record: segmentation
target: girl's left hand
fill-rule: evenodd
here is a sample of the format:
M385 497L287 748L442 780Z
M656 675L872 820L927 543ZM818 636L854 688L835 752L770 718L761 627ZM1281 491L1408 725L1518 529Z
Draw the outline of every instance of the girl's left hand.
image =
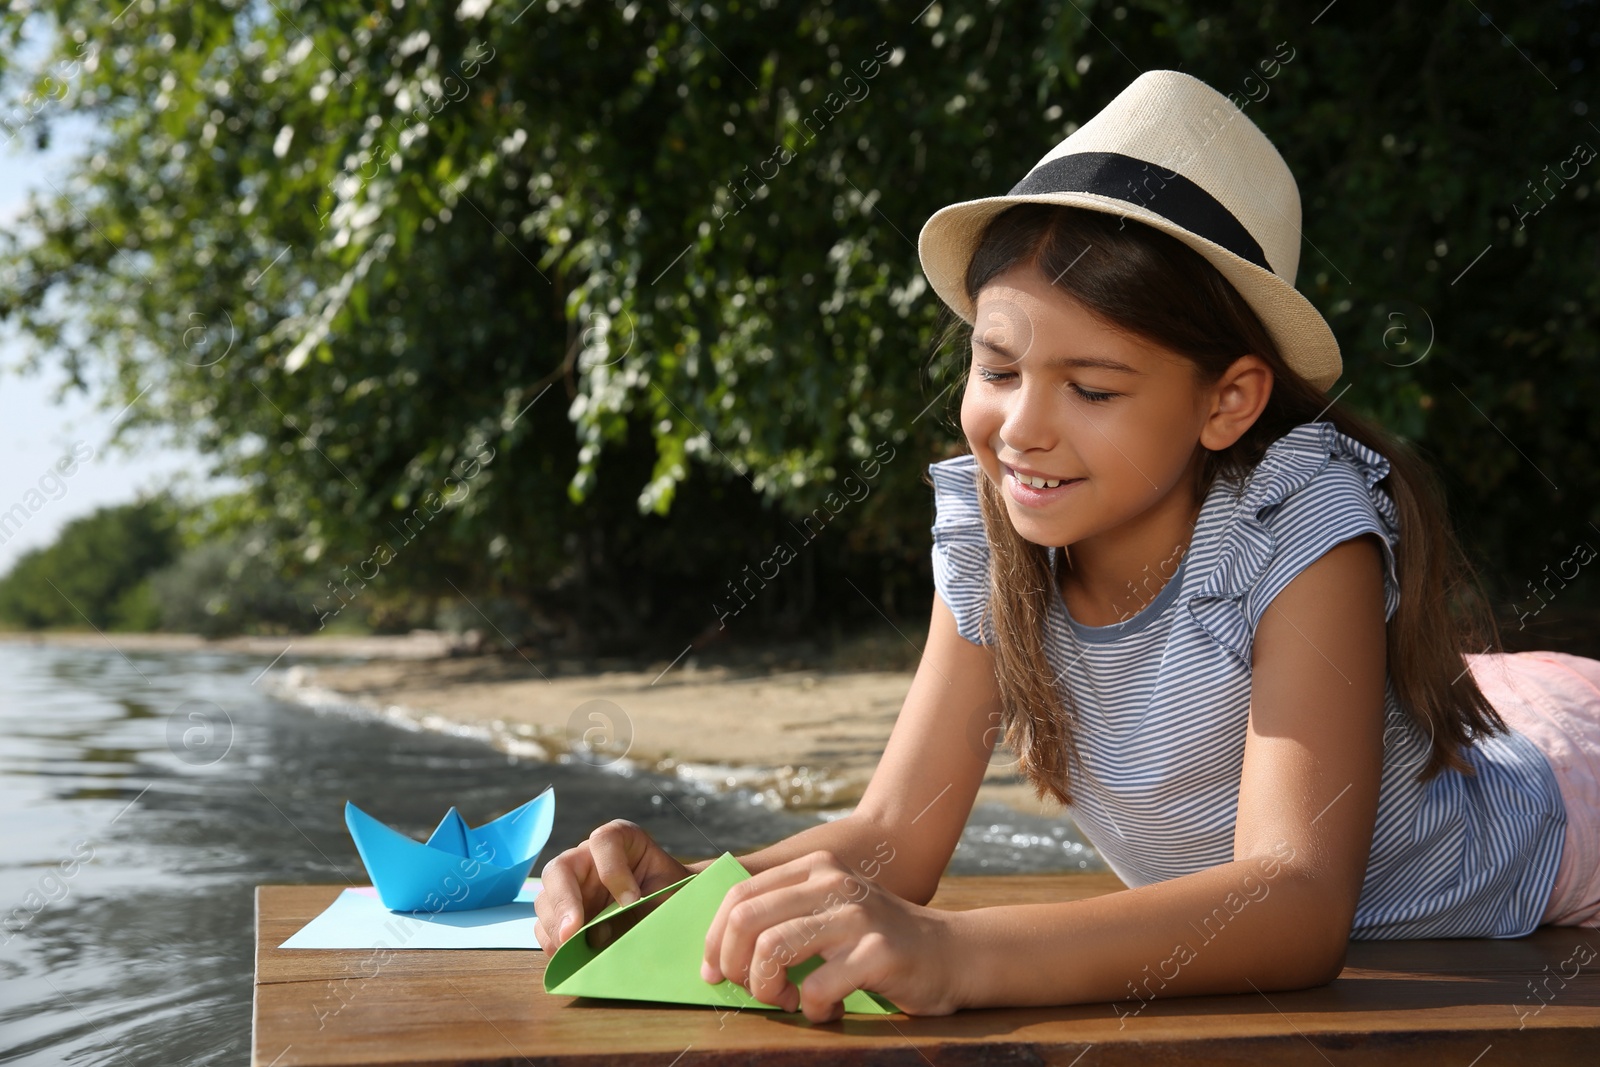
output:
M843 997L860 988L883 995L909 1015L945 1015L960 1008L951 913L915 905L882 888L840 862L831 852L818 851L766 870L734 885L727 893L708 930L701 976L713 984L726 977L745 987L757 999L793 1012L801 1009L812 1022L831 1022L844 1014ZM797 989L784 969L818 955L826 961L807 975Z

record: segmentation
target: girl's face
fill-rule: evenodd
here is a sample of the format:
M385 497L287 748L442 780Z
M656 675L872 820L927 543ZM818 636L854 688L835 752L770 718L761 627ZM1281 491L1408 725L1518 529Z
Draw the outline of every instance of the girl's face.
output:
M1181 356L1108 326L1048 280L1030 263L993 278L979 293L973 330L972 361L961 411L962 426L978 463L1001 489L1013 525L1025 540L1047 546L1114 544L1106 558L1168 555L1176 537L1186 540L1195 507L1191 476L1201 457L1202 432L1212 417L1214 392L1197 386L1192 364ZM1039 489L1022 479L1029 474L1062 483Z

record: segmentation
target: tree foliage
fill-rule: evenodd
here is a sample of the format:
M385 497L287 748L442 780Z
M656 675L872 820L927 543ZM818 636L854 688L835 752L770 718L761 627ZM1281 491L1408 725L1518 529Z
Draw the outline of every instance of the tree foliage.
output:
M960 436L952 415L961 354L933 352L943 319L916 261L915 234L940 205L1008 190L1043 153L1146 68L1182 68L1243 102L1298 175L1305 209L1299 285L1335 325L1346 360L1337 396L1418 442L1437 460L1476 551L1511 592L1590 531L1596 496L1596 165L1571 166L1576 144L1600 145L1593 114L1596 4L1570 1L1488 15L1460 3L1342 3L1317 16L1250 3L891 3L748 0L693 4L553 0L532 4L222 0L201 4L40 0L0 15L13 43L31 11L58 31L53 53L37 70L13 71L12 129L36 139L69 110L96 115L103 135L69 182L35 204L5 254L2 311L84 384L108 377L135 425L175 426L251 491L240 522L283 529L279 566L324 587L370 559L432 492L447 503L376 579L449 596L471 588L513 593L628 638L717 627L720 591L787 541L797 550L754 616L799 621L923 607L931 500L920 470ZM494 458L450 493L452 470L487 449ZM828 520L815 546L796 533L807 514ZM866 461L893 454L857 500Z
M148 575L171 562L180 550L179 510L169 498L151 498L132 504L101 509L68 523L53 545L24 553L0 581L0 619L31 629L92 626L101 629L150 629L141 585Z

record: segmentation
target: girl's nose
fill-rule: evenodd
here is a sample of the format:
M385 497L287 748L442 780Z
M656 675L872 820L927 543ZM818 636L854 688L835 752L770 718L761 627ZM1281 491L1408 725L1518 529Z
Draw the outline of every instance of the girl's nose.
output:
M1014 454L1035 450L1050 450L1056 445L1059 434L1058 424L1062 414L1063 398L1043 380L1023 374L1018 388L1012 391L1005 400L1006 410L1000 429L1000 437Z

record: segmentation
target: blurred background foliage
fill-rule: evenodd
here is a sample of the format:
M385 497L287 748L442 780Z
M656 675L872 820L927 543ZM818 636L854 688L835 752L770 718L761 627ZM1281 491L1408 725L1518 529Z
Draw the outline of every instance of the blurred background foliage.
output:
M1277 145L1301 183L1305 240L1297 283L1336 328L1346 371L1332 392L1422 447L1438 466L1465 535L1502 610L1585 539L1599 546L1596 324L1600 285L1595 162L1572 167L1577 145L1600 146L1594 100L1598 4L1573 0L1487 11L1461 2L1340 3L1325 10L1262 3L738 2L239 2L36 0L0 13L7 56L27 25L56 35L45 63L3 70L12 130L38 146L65 112L93 114L102 133L73 176L0 238L0 316L30 338L35 363L53 362L130 413L120 430L175 430L247 489L213 504L181 559L148 504L113 513L141 533L104 562L109 574L164 568L158 578L91 600L97 624L314 628L335 603L379 629L472 617L464 605L491 603L513 639L671 653L734 632L800 633L888 616L927 617L932 502L922 467L957 450L960 350L935 351L947 318L920 273L914 239L929 214L951 201L1005 192L1052 146L1147 68L1181 68L1234 97ZM784 541L799 557L720 630L728 589ZM22 577L46 565L34 556L6 584L1 612L30 626L57 622ZM1593 580L1567 595L1593 602Z
M0 585L0 617L30 628L96 627L102 629L150 629L159 624L159 611L150 594L146 578L172 563L180 549L178 508L169 499L157 498L112 508L104 508L67 524L53 545L23 554Z

